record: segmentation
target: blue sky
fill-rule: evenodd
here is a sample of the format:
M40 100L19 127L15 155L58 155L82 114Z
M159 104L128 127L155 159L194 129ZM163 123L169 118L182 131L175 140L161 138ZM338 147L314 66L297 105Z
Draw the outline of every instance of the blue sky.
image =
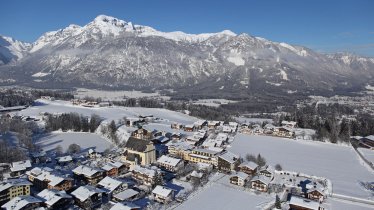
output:
M23 0L0 0L0 34L13 37L20 40L32 42L45 32L62 28L72 23L80 25L84 25L91 21L99 14L105 14L138 24L151 26L162 31L173 31L178 30L190 33L215 32L229 29L237 33L245 33L266 38L273 41L284 42L305 46L321 52L351 52L368 56L374 56L374 1L370 0L289 0L241 0L222 1L218 0L186 0L182 1L174 0L135 0L131 1L121 0Z

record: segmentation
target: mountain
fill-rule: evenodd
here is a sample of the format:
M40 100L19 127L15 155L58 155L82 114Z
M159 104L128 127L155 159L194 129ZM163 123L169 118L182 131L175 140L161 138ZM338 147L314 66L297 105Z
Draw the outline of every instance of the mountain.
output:
M85 26L71 25L63 29L46 33L33 43L18 45L25 47L14 48L16 40L6 46L1 42L1 49L8 49L8 56L1 51L2 57L8 57L0 68L1 73L0 77L1 81L8 81L12 84L20 84L41 87L85 87L131 89L174 89L178 95L189 97L215 97L248 98L254 95L271 95L275 94L287 96L291 95L326 94L342 93L360 90L366 85L372 83L374 72L374 59L347 54L339 54L327 55L318 53L305 47L275 42L245 34L236 34L227 30L217 33L195 34L188 34L181 32L161 32L147 26L138 25L101 14Z
M22 58L30 50L31 44L30 44L15 40L9 37L3 36L0 35L0 65L2 65L14 62Z

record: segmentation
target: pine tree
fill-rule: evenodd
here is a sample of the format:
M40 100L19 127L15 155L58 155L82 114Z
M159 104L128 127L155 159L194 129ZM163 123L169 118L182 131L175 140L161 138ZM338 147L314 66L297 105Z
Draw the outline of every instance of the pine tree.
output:
M281 203L280 199L278 195L276 195L275 204L275 208L277 209L281 209Z

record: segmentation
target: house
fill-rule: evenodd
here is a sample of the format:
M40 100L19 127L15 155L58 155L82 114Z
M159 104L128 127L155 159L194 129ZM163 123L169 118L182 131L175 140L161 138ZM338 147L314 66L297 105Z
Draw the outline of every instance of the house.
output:
M208 121L207 125L209 129L216 129L220 124L220 122L218 121Z
M231 133L232 132L232 128L228 125L223 125L222 128L222 132L227 133Z
M73 186L73 179L59 175L53 173L53 169L46 167L41 168L37 167L36 167L31 170L26 172L28 176L29 181L33 182L34 187L38 189L39 190L48 189L52 189L69 191Z
M47 158L46 153L45 151L41 151L39 152L34 152L30 153L31 160L32 162L37 164L41 163L45 163L49 160L50 162L50 160L51 159Z
M212 165L215 167L219 166L218 165L218 160L217 156L222 153L223 149L217 148L209 148L207 149L194 149L190 155L190 161L196 163L207 163Z
M218 156L218 170L228 173L229 173L232 171L236 170L240 163L240 161L239 156L228 151L226 151Z
M132 137L130 137L126 143L125 148L126 150L124 154L124 158L126 162L128 162L133 165L138 164L143 165L141 166L149 165L155 162L156 162L156 152L154 144L151 141L139 139Z
M254 175L256 172L258 168L258 165L256 163L252 162L245 162L243 163L242 163L238 166L239 170L240 171L245 173L249 175Z
M190 125L185 125L184 127L184 131L189 132L193 132L195 130L195 126L192 124L188 124Z
M151 134L153 133L143 128L140 128L136 130L131 133L131 137L133 137L137 139L148 140L152 140L154 136Z
M290 209L295 210L323 210L324 208L320 206L320 203L315 201L300 197L295 196L291 196L289 203Z
M305 194L306 199L307 198L321 202L324 200L325 196L324 190L325 192L324 185L323 187L320 183L307 179L307 180L300 182L300 187L301 185L302 190Z
M171 129L175 129L180 130L178 129L184 128L182 127L184 126L179 123L174 122L174 123L171 124Z
M36 195L41 200L42 200L47 209L66 209L73 204L73 200L72 196L71 196L64 191L60 191L53 189L45 189Z
M31 162L30 160L26 160L24 161L20 161L11 163L10 171L11 171L10 175L13 177L15 177L19 176L23 174L29 169L32 167Z
M162 186L158 185L153 189L152 194L153 196L155 201L166 204L167 203L171 202L174 198L174 191L172 189Z
M273 134L277 136L283 137L292 138L295 136L295 131L294 133L293 129L286 127L279 127L275 129Z
M157 178L157 176L159 176L158 172L156 170L152 169L145 168L138 165L133 165L135 166L131 166L130 170L132 175L132 178L137 181L146 185L150 185L154 184Z
M285 127L292 129L296 127L297 123L294 121L282 121L281 124L284 128Z
M323 201L325 197L324 191L320 189L316 188L312 188L307 191L307 198L321 202L323 202Z
M190 144L184 141L180 141L176 142L169 142L167 145L169 154L174 157L180 158L186 161L189 161L190 157L190 153L192 153L193 146Z
M125 183L117 179L108 176L103 179L97 184L97 188L103 190L104 194L110 199L112 196L114 194L122 191L128 187L127 183Z
M236 185L240 186L244 186L247 182L249 179L249 175L243 172L237 172L237 173L231 176L230 179L230 183Z
M114 194L112 199L117 202L131 201L135 199L138 196L139 192L135 190L131 189L128 189L124 190L118 193Z
M182 139L182 134L180 133L173 133L170 137L171 140L178 140Z
M105 102L101 102L98 104L100 108L101 107L109 107L113 105L109 102L107 101Z
M261 167L258 169L258 173L261 175L268 177L272 177L274 172L274 169L270 166L266 165L266 166Z
M107 176L115 177L123 173L127 170L127 166L124 164L120 162L116 161L110 161L112 162L107 162L102 168L105 172Z
M236 131L237 133L238 125L240 125L236 122L229 122L229 127L231 128L231 132L235 133Z
M0 205L2 205L8 202L14 198L18 196L21 196L30 195L30 186L33 184L31 183L25 179L9 179L0 183Z
M112 207L110 210L138 210L142 209L138 206L132 203L128 202L125 202L121 203L117 203L113 206Z
M81 186L71 193L72 196L74 196L75 204L84 209L92 209L100 207L102 203L102 195L103 191L102 190L97 188L90 185L84 185L86 186Z
M90 148L88 151L88 157L92 159L93 159L97 158L98 154L94 149Z
M73 169L74 177L76 181L85 184L90 184L94 185L98 183L100 180L104 178L105 172L105 171L101 169L95 168L88 166L82 165Z
M19 196L14 198L0 207L5 210L27 210L36 209L41 206L42 202L43 201L39 199L29 195L22 195L24 196Z
M164 155L157 160L157 164L162 168L169 171L173 172L177 172L182 169L183 169L184 165L184 161L180 159L171 157Z
M256 190L259 191L263 192L267 192L269 185L270 181L271 183L271 178L263 175L259 175L254 177L253 177L250 182L251 184L250 183L251 188Z
M73 162L73 160L72 156L68 155L66 156L64 156L56 158L56 160L58 164L63 166L64 165L68 165L68 164Z
M206 120L199 120L197 121L193 124L196 129L201 129L205 126L207 126L207 124L208 124Z

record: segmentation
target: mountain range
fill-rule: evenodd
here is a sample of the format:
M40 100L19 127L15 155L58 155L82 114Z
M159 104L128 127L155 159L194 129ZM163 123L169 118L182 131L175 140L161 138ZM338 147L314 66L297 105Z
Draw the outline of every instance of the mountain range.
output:
M19 85L46 88L86 87L91 88L155 90L173 90L174 95L178 94L188 97L201 97L248 98L254 95L275 94L286 96L299 95L324 95L356 92L373 83L374 69L374 59L346 53L327 54L319 53L305 47L270 41L266 39L245 34L236 34L228 30L216 33L188 34L181 32L162 32L148 26L138 25L105 15L100 15L91 22L84 26L72 25L60 30L45 33L33 43L25 43L0 35L0 85Z

